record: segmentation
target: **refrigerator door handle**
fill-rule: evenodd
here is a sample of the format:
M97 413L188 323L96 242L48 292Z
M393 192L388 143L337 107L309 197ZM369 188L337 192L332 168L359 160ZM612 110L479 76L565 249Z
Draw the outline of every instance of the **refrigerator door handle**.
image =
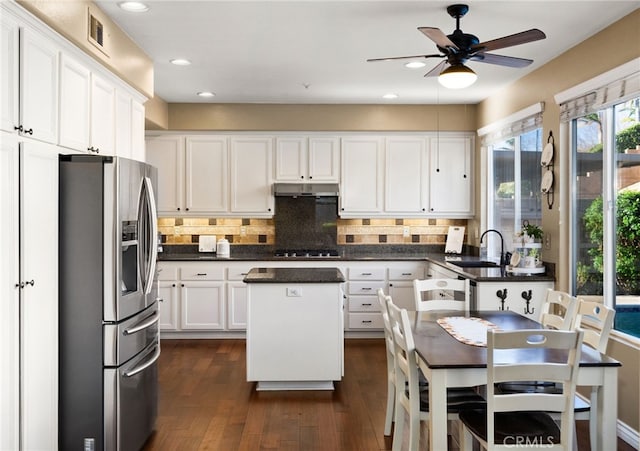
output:
M144 178L145 189L151 225L150 230L150 236L147 242L150 247L149 251L149 262L147 262L147 272L145 294L150 294L154 282L158 249L157 248L157 234L158 230L157 225L157 213L155 197L152 183L149 177Z
M131 377L143 371L157 361L160 355L160 346L157 344L155 353L146 361L130 370L123 373L123 377Z
M157 311L150 317L146 318L138 323L129 328L128 328L123 331L123 335L131 335L141 331L148 328L159 321L160 317L159 313Z

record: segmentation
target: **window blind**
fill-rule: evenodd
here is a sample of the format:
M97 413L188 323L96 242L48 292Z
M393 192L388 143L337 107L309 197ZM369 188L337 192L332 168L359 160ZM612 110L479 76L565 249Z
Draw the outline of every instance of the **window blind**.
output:
M478 130L478 134L481 138L481 145L485 147L491 144L532 131L542 126L542 114L544 110L544 103L541 102L516 113L502 120L482 128Z

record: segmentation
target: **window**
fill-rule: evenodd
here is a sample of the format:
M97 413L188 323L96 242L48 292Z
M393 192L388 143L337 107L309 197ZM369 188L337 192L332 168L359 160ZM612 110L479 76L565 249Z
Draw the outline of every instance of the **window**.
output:
M636 337L640 337L640 96L626 100L622 99L590 109L588 98L584 112L571 120L571 134L574 186L572 190L572 217L573 291L580 296L600 299L616 308L615 329ZM596 103L597 93L590 98Z
M487 150L488 175L487 180L487 229L496 229L502 233L505 243L505 251L511 250L514 235L521 230L524 221L537 225L541 224L542 213L541 209L542 199L540 191L541 175L541 155L543 144L541 121L543 104L537 104L513 115L499 124L491 125L479 131L483 145ZM500 254L500 241L491 233L481 245L487 244L487 254L492 257Z

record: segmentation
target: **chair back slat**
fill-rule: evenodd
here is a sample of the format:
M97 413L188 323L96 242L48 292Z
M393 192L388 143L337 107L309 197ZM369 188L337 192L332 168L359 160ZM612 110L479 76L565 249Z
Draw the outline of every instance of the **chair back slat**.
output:
M470 282L468 279L462 280L456 279L440 278L438 279L415 279L413 282L416 311L446 310L469 311L470 305ZM456 293L461 293L463 300L457 300L453 298ZM444 299L442 295L446 296Z
M615 310L595 301L588 301L579 297L575 323L575 327L582 327L584 331L584 342L601 353L606 354L609 337L613 326L615 315Z
M578 303L577 298L565 292L551 289L548 289L545 301L543 305L539 321L544 327L559 330L570 330L574 328L576 314Z

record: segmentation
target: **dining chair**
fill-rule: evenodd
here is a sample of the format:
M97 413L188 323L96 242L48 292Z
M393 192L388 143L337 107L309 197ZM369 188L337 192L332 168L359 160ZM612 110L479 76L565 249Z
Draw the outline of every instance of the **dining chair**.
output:
M388 300L381 287L379 288L377 294L383 321L386 352L387 370L387 394L386 411L384 431L384 436L390 436L394 419L395 403L396 392L395 387L395 354L393 337L393 333L389 316Z
M571 330L574 325L577 307L577 298L565 292L549 289L548 288L545 301L543 305L539 321L545 328L551 328L559 330Z
M461 450L471 450L474 438L485 450L572 450L574 435L574 400L583 334L581 330L528 329L530 330L501 331L489 330L487 334L487 409L462 411L459 416L463 428ZM495 389L496 384L504 382L530 380L533 374L536 379L552 381L562 386L562 393L523 392L519 393L504 393ZM550 412L558 412L560 424L556 423ZM524 353L522 358L515 357L516 353Z
M470 279L463 280L443 278L437 278L435 279L415 279L413 282L416 311L446 310L469 311L470 305Z
M420 422L428 420L429 410L428 389L421 389L419 381L419 373L417 357L410 321L406 309L402 309L394 304L391 297L387 295L389 317L394 339L394 357L396 381L395 418L395 426L392 451L400 451L402 445L405 419L407 415L409 422L409 451L417 451L419 446ZM447 407L449 420L457 420L459 412L468 409L484 408L485 400L471 388L461 388L447 390ZM405 386L404 390L397 389Z

